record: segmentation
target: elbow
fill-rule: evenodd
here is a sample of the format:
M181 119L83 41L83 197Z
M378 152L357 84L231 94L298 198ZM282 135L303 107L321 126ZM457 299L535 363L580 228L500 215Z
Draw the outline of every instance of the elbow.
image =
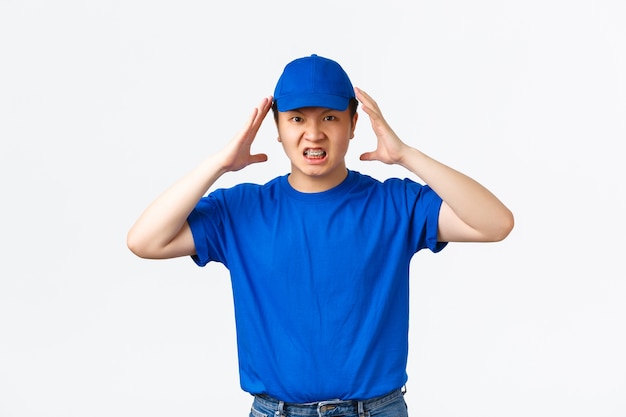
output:
M126 240L126 244L128 248L132 253L141 258L145 259L150 258L146 249L146 245L142 243L141 239L138 238L135 233L131 230L127 235Z
M498 226L495 228L491 237L491 241L496 242L502 241L510 234L514 227L515 221L514 217L511 211L507 210L501 217L496 224Z

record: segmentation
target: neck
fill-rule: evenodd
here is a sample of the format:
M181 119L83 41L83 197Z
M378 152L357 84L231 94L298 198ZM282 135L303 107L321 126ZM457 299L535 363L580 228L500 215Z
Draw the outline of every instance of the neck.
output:
M348 174L347 168L337 171L331 175L316 176L312 175L304 175L296 171L292 171L288 178L289 184L297 191L305 193L317 193L327 191L339 185L347 178Z

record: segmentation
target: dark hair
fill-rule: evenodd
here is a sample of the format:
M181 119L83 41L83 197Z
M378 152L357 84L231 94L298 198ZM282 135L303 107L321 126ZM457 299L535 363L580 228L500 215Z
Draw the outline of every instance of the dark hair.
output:
M349 107L350 113L350 117L352 118L356 112L358 107L359 101L355 98L351 98L349 102L348 109ZM277 104L275 100L272 105L272 109L275 122L278 123L278 114L279 112L277 108Z

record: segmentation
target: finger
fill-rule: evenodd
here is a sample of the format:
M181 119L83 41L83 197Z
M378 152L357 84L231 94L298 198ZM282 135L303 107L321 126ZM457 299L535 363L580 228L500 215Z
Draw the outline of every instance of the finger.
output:
M272 96L268 96L264 98L263 98L259 104L257 108L259 109L259 114L263 117L265 116L272 106L273 100Z
M260 153L262 154L258 154L250 155L249 159L249 163L251 164L265 162L269 159L268 158L267 154Z
M355 90L355 94L359 100L360 101L367 100L371 100L371 96L368 94L363 90L357 87L355 87L354 90Z
M359 90L359 95L362 106L363 111L370 117L370 121L374 122L383 121L384 119L380 110L376 102L364 92L361 90Z
M360 155L360 160L365 161L373 161L378 159L374 156L377 154L373 151L371 152L366 152Z
M355 88L355 94L357 98L365 107L373 109L377 108L377 104L376 103L370 95L364 91L356 87Z
M271 107L272 101L272 97L268 96L263 99L259 104L256 109L254 120L252 126L255 130L255 134L259 128L265 118Z
M245 143L251 143L254 139L267 113L271 107L272 102L271 97L266 97L260 102L258 106L253 109L244 125L239 132L239 139Z
M258 108L254 108L241 128L236 136L240 140L245 140L253 126L257 117L259 110Z
M253 112L254 118L251 125L248 126L248 134L251 136L250 141L255 137L270 109L272 105L272 97L268 96L261 101L256 109L255 108L256 112Z

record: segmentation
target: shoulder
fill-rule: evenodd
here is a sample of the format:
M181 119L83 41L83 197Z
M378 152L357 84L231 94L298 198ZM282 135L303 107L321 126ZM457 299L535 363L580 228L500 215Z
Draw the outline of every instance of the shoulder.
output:
M234 211L245 211L251 208L261 205L269 204L275 200L279 194L280 184L283 177L277 177L264 184L252 183L240 183L230 187L218 188L211 192L200 200L198 207L213 207L219 210L231 212Z
M405 191L409 189L416 191L428 186L426 186L410 178L405 178L391 177L383 179L379 179L372 176L355 171L351 171L351 176L352 174L355 178L354 182L358 188L368 188L383 192L387 192L392 193Z
M384 206L385 210L393 211L398 210L405 212L414 212L419 211L423 212L438 211L442 201L439 195L429 186L410 178L404 178L392 177L380 180L357 172L355 175L359 178L355 181L358 185L354 188L358 194L370 201L377 201Z
M208 196L213 196L217 198L226 198L224 199L234 198L241 196L264 195L276 189L280 186L280 182L283 180L284 176L279 176L263 184L248 182L237 184L227 188L219 188L211 192Z

